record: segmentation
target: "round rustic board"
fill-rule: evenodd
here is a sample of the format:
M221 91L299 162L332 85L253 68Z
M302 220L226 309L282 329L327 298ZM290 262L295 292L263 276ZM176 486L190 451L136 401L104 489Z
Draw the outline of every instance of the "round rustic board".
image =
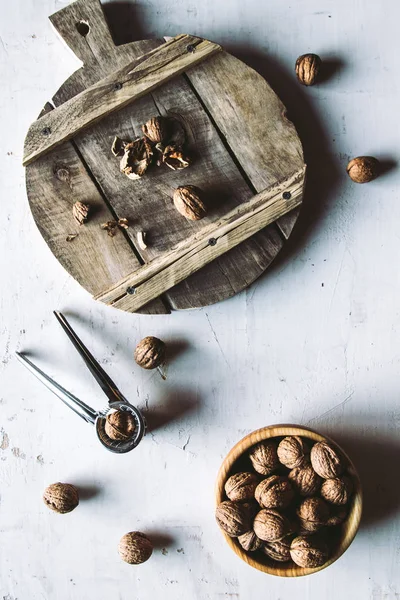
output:
M265 80L251 68L226 52L219 52L123 108L109 115L27 166L26 175L28 197L34 218L45 240L58 260L75 279L94 296L100 296L140 266L156 259L187 238L254 196L305 167L301 142L293 125L286 117L284 106ZM223 300L246 288L265 271L280 250L290 234L298 216L298 207L199 270L142 309L146 313L167 313L171 309L186 309L204 306ZM52 24L83 63L83 67L72 75L53 97L53 106L59 106L134 59L163 44L165 40L150 40L115 46L98 0L79 0L50 17ZM132 181L121 174L111 148L114 135L131 141L141 135L141 124L158 114L178 119L185 128L193 161L190 168L176 172L164 168L154 169L138 181ZM188 222L177 213L171 200L174 188L186 184L196 185L204 190L212 207L209 216L200 222ZM78 200L90 204L92 217L86 226L79 228L72 218L72 204ZM130 225L128 230L110 238L99 225L116 217L127 218ZM137 244L138 231L147 231L148 247L143 251ZM66 241L67 235L79 233L72 241ZM42 114L53 109L48 104Z

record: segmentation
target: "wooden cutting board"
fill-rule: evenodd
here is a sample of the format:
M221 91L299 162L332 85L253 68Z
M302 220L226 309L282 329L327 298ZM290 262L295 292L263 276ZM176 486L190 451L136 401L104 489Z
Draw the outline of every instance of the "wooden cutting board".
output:
M115 47L98 0L78 0L50 17L51 23L84 64L61 87L28 132L25 147L27 193L33 216L46 242L63 267L97 299L127 311L163 314L173 309L188 309L215 303L242 291L264 272L278 253L289 236L298 216L305 179L305 167L301 143L293 125L286 117L284 106L265 80L252 69L211 42L187 35L168 40L148 40ZM141 136L141 124L158 114L178 119L185 129L194 163L183 171L173 171L165 167L153 168L138 181L132 181L120 173L117 161L110 151L114 135L129 141ZM199 186L207 197L210 210L206 218L197 222L188 221L177 212L171 200L175 187L189 184ZM91 219L80 228L72 218L72 206L77 199L91 206ZM111 238L100 226L104 221L127 217L130 227ZM139 230L147 233L148 246L144 251L136 244ZM67 241L67 235L79 233L72 241Z

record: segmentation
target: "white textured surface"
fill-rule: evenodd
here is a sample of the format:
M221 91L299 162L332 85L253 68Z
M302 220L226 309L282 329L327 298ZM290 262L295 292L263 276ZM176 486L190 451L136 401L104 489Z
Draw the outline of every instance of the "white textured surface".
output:
M137 18L136 39L188 31L212 38L260 69L281 93L304 140L311 168L308 201L304 220L288 251L262 280L234 299L203 310L162 317L132 316L96 304L61 268L40 237L28 209L21 164L24 133L41 108L76 65L47 22L47 16L68 3L60 0L2 0L0 23L0 177L1 193L0 256L1 282L0 495L0 598L7 600L54 600L127 598L181 600L277 598L394 600L400 598L398 457L399 453L400 280L399 265L400 176L397 168L365 187L349 182L344 170L349 155L371 154L395 161L399 160L399 4L394 0L304 0L300 2L243 0L143 0L134 6L131 21L125 19L125 36ZM366 517L356 540L343 558L324 572L298 581L271 578L247 567L227 548L213 520L213 483L222 458L244 434L263 425L281 422L309 424L341 441L359 467L366 494ZM13 354L16 349L33 350L44 369L94 406L102 407L104 399L51 314L56 307L71 315L71 322L129 399L159 415L175 414L175 419L146 438L135 453L121 457L108 454L97 442L93 432L19 366ZM187 345L169 366L167 383L156 374L142 371L131 361L135 343L147 333ZM89 497L70 516L51 515L40 501L44 486L59 479L87 487ZM115 549L121 535L135 528L158 535L161 545L149 563L135 569L121 562ZM309 50L336 61L338 68L328 81L307 91L296 84L292 69L297 56Z

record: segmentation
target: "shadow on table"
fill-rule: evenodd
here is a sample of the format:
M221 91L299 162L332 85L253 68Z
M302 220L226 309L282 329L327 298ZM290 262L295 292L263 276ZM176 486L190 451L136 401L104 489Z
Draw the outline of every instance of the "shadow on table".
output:
M149 433L166 427L171 423L182 419L191 413L199 411L200 401L197 393L187 389L177 389L170 391L169 389L168 394L162 402L152 406L141 409L146 418Z
M361 418L353 423L348 418L344 427L336 433L333 428L325 429L325 433L340 445L353 462L361 480L363 495L363 515L361 523L363 529L397 516L400 512L400 479L397 474L400 456L400 440L385 434L380 434L378 428L378 418L374 424L372 417L370 422L365 424L365 419ZM324 428L319 426L318 431L324 434Z

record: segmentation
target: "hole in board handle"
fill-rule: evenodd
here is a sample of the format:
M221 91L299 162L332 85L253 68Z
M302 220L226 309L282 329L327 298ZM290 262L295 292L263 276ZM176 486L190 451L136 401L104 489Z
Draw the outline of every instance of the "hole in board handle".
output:
M89 33L90 31L90 27L88 23L88 22L82 20L76 23L76 28L78 32L82 37L86 37Z

